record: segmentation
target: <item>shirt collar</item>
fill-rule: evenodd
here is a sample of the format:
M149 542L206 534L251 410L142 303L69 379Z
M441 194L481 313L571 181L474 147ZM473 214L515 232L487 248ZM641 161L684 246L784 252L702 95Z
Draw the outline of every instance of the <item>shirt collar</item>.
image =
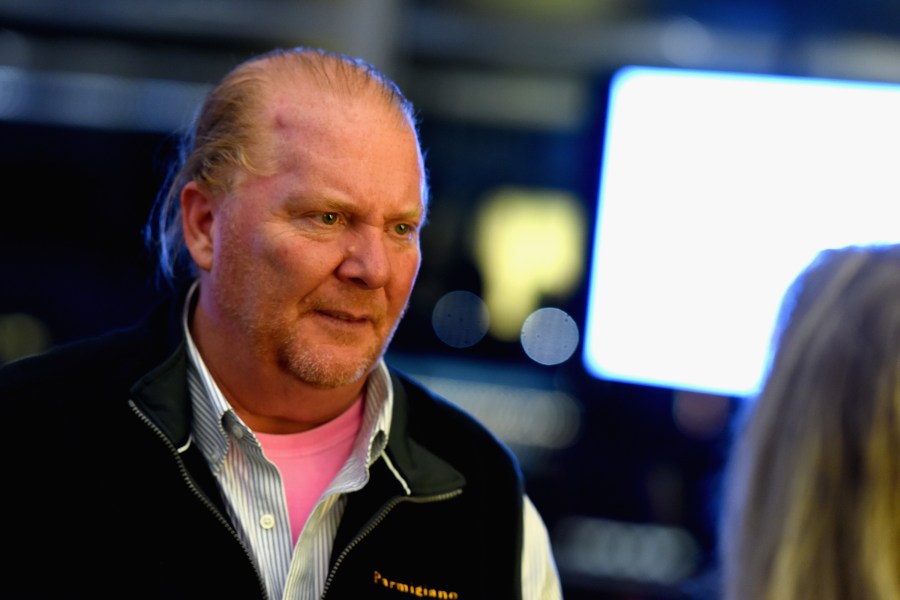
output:
M230 440L238 441L246 437L256 444L255 436L234 411L209 372L191 336L189 324L198 288L198 280L189 289L182 316L182 325L186 342L188 358L188 383L193 411L192 434L211 467L217 472L224 462ZM350 459L368 467L380 457L387 445L392 416L394 396L390 375L384 360L380 359L369 376L366 385L365 408L361 427Z

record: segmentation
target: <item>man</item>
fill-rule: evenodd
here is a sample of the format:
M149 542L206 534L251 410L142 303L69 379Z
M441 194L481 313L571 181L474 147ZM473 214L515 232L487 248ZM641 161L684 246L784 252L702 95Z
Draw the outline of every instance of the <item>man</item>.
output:
M16 433L6 437L12 500L8 545L16 555L11 586L20 596L150 598L558 598L560 587L544 524L523 491L520 472L512 455L476 422L385 365L382 356L404 311L420 265L419 232L426 218L427 184L412 108L393 83L360 61L310 48L272 52L239 65L210 93L184 146L183 160L158 208L162 268L174 281L187 263L193 282L138 327L16 363L0 371L0 397Z

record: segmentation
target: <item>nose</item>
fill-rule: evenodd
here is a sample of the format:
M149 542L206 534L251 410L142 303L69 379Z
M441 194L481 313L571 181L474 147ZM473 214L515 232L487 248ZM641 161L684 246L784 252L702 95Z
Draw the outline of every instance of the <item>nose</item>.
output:
M389 278L391 266L384 233L380 228L369 225L364 225L355 229L348 237L344 251L344 257L337 270L338 275L343 279L354 283L367 289L376 289L385 286Z

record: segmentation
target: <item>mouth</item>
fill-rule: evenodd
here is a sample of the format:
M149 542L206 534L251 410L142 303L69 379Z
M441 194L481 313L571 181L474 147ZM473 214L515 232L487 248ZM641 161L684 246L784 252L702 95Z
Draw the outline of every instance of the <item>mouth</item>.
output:
M324 317L330 320L349 325L358 324L364 324L375 321L371 316L363 314L354 314L344 311L319 309L314 312L319 315Z

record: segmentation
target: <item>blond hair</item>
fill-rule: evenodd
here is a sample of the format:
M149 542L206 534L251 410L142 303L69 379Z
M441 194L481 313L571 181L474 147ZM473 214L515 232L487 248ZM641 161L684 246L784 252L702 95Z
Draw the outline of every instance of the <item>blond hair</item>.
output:
M826 251L796 280L784 301L770 367L762 392L750 402L728 467L720 535L724 599L729 600L865 600L900 598L900 374L900 246L850 247Z

